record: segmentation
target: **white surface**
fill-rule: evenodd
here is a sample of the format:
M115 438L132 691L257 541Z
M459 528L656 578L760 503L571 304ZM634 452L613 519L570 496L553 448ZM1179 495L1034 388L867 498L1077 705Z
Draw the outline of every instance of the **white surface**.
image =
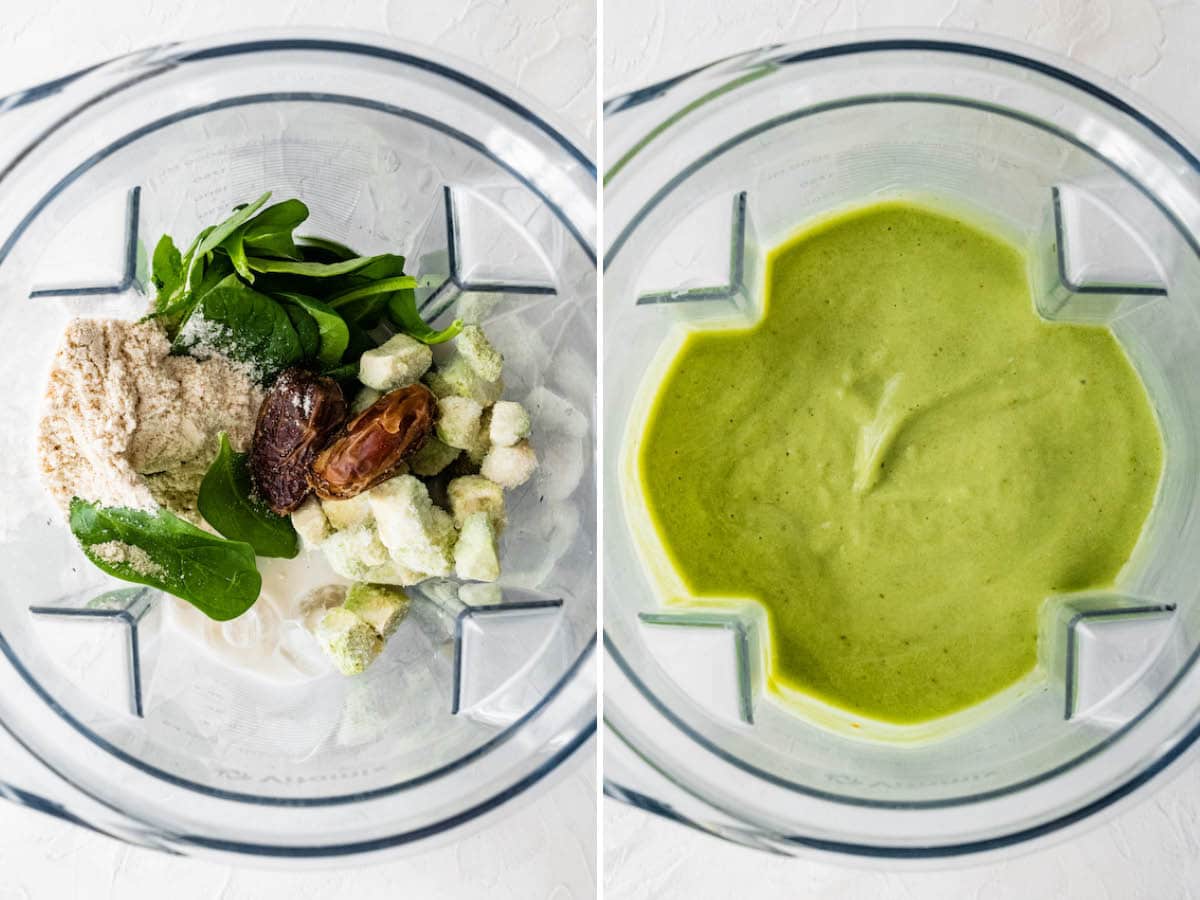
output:
M580 754L569 773L546 792L487 829L419 858L356 870L303 875L238 869L136 849L0 800L0 900L133 900L168 897L172 900L334 900L401 896L433 900L486 897L490 900L581 900L595 895L595 824L594 753ZM232 0L104 0L100 2L8 1L0 18L0 95L150 44L252 27L322 25L371 30L434 46L494 72L528 92L567 121L588 144L594 140L595 44L593 0L525 0L510 4L443 0L392 3L385 0L277 0L267 3Z
M803 897L807 900L890 900L897 897L924 900L1073 900L1087 898L1178 900L1200 896L1200 763L1194 760L1180 776L1106 824L1065 844L999 864L947 871L895 874L778 858L721 842L606 799L604 811L604 895L609 900ZM604 91L606 98L751 47L850 29L889 26L933 26L972 30L1023 40L1081 61L1138 91L1196 135L1200 132L1200 3L1139 0L719 0L605 0Z

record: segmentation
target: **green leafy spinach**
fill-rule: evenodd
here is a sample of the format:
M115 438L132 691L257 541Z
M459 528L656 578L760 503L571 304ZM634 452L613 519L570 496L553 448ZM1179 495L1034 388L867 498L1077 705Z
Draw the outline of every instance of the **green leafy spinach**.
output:
M188 264L186 283L189 290L193 289L202 272L203 265L210 261L210 255L256 213L271 196L269 190L251 203L240 207L228 218L210 229L199 242Z
M306 360L315 359L319 353L320 345L320 333L318 325L314 318L300 305L292 303L283 303L283 307L291 322L298 336L301 350L301 357Z
M351 259L360 255L344 244L325 238L314 236L300 236L295 239L298 247L304 259L315 261L325 262Z
M303 258L293 236L294 229L307 220L309 213L307 206L298 199L289 199L265 208L241 228L244 247L256 255L298 260Z
M398 330L426 344L439 344L454 338L461 332L464 325L463 320L455 319L445 329L437 330L428 325L417 310L414 290L405 290L394 293L388 303L388 314L391 321Z
M387 306L389 317L397 328L412 337L427 344L437 344L451 339L461 332L463 325L462 320L455 320L447 328L440 330L433 329L425 322L416 309L415 292L416 280L408 275L382 279L351 290L329 299L329 304L332 308L340 310L373 296L388 295Z
M125 508L109 508L75 498L70 505L70 527L90 561L102 570L125 581L152 586L182 598L216 621L227 621L243 614L256 602L261 589L261 577L256 567L254 549L247 543L216 537L161 508L154 512Z
M171 294L175 292L182 279L182 256L171 237L164 234L156 246L152 256L152 279L157 289L161 293Z
M247 543L262 557L294 558L299 552L298 537L288 517L275 514L254 495L245 454L234 452L225 433L221 433L218 453L201 483L198 499L198 508L204 519L226 538Z
M291 319L280 303L241 282L235 274L231 274L205 293L177 336L173 346L176 352L192 352L198 349L218 352L234 361L249 364L265 379L300 361L304 358L301 340Z
M290 301L309 315L315 323L319 333L319 343L315 358L323 369L334 367L341 361L349 344L349 328L347 323L338 312L317 299L294 293L279 293L281 297Z
M386 319L390 326L432 345L449 339L461 330L460 321L438 331L424 322L415 306L415 280L404 273L405 258L399 254L358 255L350 247L326 238L293 234L309 217L307 205L295 198L268 205L270 191L237 209L223 221L202 230L183 254L165 234L154 250L151 275L157 290L153 314L165 327L176 352L219 352L236 361L250 364L266 379L288 365L305 364L326 372L355 366L361 353L377 344L378 328Z
M258 272L269 273L280 273L303 276L309 278L328 278L355 272L370 264L376 258L372 257L358 257L331 263L327 263L258 257L249 257L248 261L250 268Z

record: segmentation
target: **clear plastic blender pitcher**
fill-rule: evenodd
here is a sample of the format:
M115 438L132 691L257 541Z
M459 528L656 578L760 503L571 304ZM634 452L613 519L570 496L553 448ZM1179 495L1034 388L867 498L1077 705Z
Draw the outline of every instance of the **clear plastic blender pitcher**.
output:
M813 850L888 859L961 856L1048 838L1090 820L1167 766L1200 735L1200 518L1200 166L1179 132L1137 101L1065 65L999 45L884 34L869 40L764 48L613 100L606 109L604 340L604 476L606 785L610 794L740 842L790 853ZM894 196L929 197L989 221L1024 242L1038 312L1050 321L1107 323L1145 382L1164 434L1165 467L1156 502L1137 549L1110 593L1047 597L1041 614L1038 675L1018 699L995 705L941 733L861 738L797 714L764 689L764 633L754 611L687 610L665 604L660 547L634 489L633 452L655 386L686 329L753 321L761 303L764 254L809 219L833 210Z
M595 376L595 171L587 155L544 116L485 78L411 48L374 37L330 33L245 35L151 49L0 100L0 287L10 347L0 360L3 480L8 494L0 512L0 794L134 842L179 852L230 854L297 861L420 848L531 792L587 741L595 728L595 485L592 453ZM146 255L164 231L182 240L264 190L305 200L311 211L307 232L336 238L360 251L405 253L425 318L444 323L457 316L481 322L506 355L507 395L531 409L542 466L535 478L510 496L498 588L440 580L413 589L413 613L365 675L347 680L310 659L313 644L296 622L282 629L270 653L312 671L297 683L272 682L229 665L163 623L173 598L116 583L88 565L40 482L33 442L45 380L63 327L72 315L139 317L147 306ZM273 625L258 608L213 633L233 653Z

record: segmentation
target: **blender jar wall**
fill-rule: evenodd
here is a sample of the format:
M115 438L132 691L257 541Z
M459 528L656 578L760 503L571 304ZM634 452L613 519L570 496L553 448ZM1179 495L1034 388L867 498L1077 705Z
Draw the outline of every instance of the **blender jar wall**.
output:
M1181 364L1200 350L1196 311L1195 176L1189 161L1140 122L1027 67L964 47L886 41L822 50L764 51L721 64L679 85L612 102L618 170L609 172L606 269L606 636L618 673L609 677L609 719L656 767L736 820L772 823L773 833L849 838L861 816L838 803L880 809L929 809L1002 800L1020 786L1058 780L1058 787L1013 813L1023 823L1104 792L1100 783L1072 782L1077 798L1060 791L1096 755L1129 777L1141 764L1131 738L1114 750L1121 729L1134 725L1161 701L1195 653L1195 573L1184 543L1195 540L1195 434L1200 402ZM963 727L938 740L896 745L859 741L814 726L756 690L752 725L714 716L657 664L638 616L654 610L675 587L631 484L631 462L650 394L686 326L752 319L761 291L749 259L722 298L701 296L680 272L675 291L661 264L661 248L676 227L725 231L744 204L746 255L761 254L813 215L896 194L932 199L991 221L1030 250L1035 293L1065 279L1057 264L1063 229L1075 230L1070 265L1103 291L1066 290L1050 318L1110 322L1146 383L1164 430L1167 466L1154 513L1133 559L1101 606L1128 619L1146 612L1164 621L1108 698L1082 715L1065 697L1096 672L1096 657L1071 660L1074 685L1048 658L1046 680L1022 685L1023 697L964 717ZM1105 258L1084 238L1097 225L1133 233L1135 246L1121 259ZM886 816L860 826L883 843L920 843L909 822L904 839L880 825ZM964 827L960 816L954 840L1018 826L999 819ZM1056 195L1095 200L1083 217L1070 207L1055 230ZM1058 611L1082 598L1048 601L1045 622L1061 621ZM1071 615L1044 645L1067 644ZM918 827L940 828L955 817L949 811L935 824L928 815ZM709 752L675 757L691 739ZM735 215L720 221L708 212L733 206ZM807 811L829 800L822 818Z
M127 816L186 845L270 854L272 844L321 855L378 849L459 825L535 784L591 732L591 649L594 644L594 480L590 437L594 383L594 176L586 157L542 118L481 80L394 46L293 36L207 42L119 61L67 89L45 138L22 148L0 179L4 325L22 338L22 351L4 356L5 476L16 493L4 511L4 595L0 624L7 661L4 724L75 788L109 806L107 826L129 835ZM164 231L184 239L229 208L267 189L304 199L313 212L305 231L336 236L361 252L402 252L422 283L417 297L425 315L445 324L458 314L483 323L507 355L508 396L529 405L539 429L542 473L510 498L502 596L473 597L450 581L418 588L417 613L375 668L354 682L331 677L300 685L272 685L221 667L179 638L158 634L154 607L140 622L144 718L132 716L121 694L108 703L53 659L27 607L81 604L105 587L105 579L80 561L72 538L40 487L31 445L45 376L63 325L73 315L137 316L145 306L145 252ZM127 211L140 264L117 292L79 293L47 270L48 246L76 241L86 255L88 234L77 226L88 208L116 197ZM456 655L465 620L499 621L515 603L530 658L490 669L495 690L460 705L462 666L494 664L494 658ZM252 804L255 816L234 813L238 804Z

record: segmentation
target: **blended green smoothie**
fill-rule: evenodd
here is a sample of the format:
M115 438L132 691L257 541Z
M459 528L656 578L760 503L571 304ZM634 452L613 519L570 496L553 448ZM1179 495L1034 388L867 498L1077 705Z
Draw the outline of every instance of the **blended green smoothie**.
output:
M773 681L858 715L901 725L922 722L972 706L1022 679L1035 667L1038 609L1049 594L1109 587L1133 549L1152 505L1162 466L1161 436L1144 387L1112 334L1104 327L1049 323L1037 317L1028 289L1024 257L1013 245L964 221L905 202L886 202L829 219L773 251L767 261L765 315L753 328L702 331L688 335L657 392L637 455L642 493L669 556L692 596L754 599L766 607L771 627Z

